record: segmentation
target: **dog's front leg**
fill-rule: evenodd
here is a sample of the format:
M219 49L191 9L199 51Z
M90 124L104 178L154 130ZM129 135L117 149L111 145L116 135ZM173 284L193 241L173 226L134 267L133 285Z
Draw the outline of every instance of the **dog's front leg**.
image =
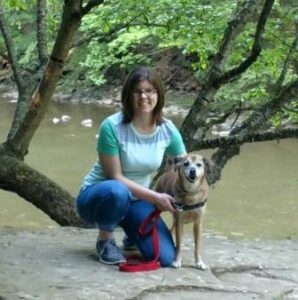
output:
M195 253L194 251L195 259L195 263L197 268L202 270L206 270L207 268L207 266L203 261L200 254L201 248L201 244L203 224L203 218L202 214L199 218L194 224L193 232L195 244Z
M183 224L181 218L181 216L178 211L174 216L175 220L175 230L176 248L176 259L173 263L172 266L176 268L180 268L182 265L182 245L183 241L182 237L183 233Z

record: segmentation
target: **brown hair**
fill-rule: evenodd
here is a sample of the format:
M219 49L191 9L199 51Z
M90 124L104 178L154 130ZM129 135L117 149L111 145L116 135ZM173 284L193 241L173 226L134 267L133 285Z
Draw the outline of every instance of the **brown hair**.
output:
M160 125L163 121L162 113L162 109L164 105L164 90L160 79L156 72L150 68L142 66L137 68L130 73L127 77L124 83L121 96L122 110L124 116L123 121L126 124L132 121L134 112L133 109L133 93L137 84L143 80L147 80L153 85L156 90L158 98L157 99L157 103L153 111L153 122L156 122L157 125Z

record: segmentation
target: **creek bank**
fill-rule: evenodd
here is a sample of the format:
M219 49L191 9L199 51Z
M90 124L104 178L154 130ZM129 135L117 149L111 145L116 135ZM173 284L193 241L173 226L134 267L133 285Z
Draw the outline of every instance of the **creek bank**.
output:
M82 91L74 90L68 92L60 87L57 88L55 93L53 96L53 102L65 104L70 104L74 105L79 104L95 104L100 107L121 108L121 86L107 86L97 88L90 88ZM164 110L163 110L166 117L173 118L179 126L185 117L186 117L197 95L196 91L190 91L169 89L166 93L166 100ZM212 136L228 136L231 130L241 124L248 116L251 111L245 111L241 114L233 113L223 122L212 126L211 131ZM12 85L0 83L1 98L13 103L17 102L18 93L17 92ZM280 128L295 128L298 124L288 119L283 119ZM221 118L223 114L218 111L211 111L207 120L208 121ZM271 125L271 129L275 129L275 127Z
M110 107L121 108L121 86L104 86L106 87L95 88L91 88L83 90L67 91L58 86L53 96L53 102L65 104L96 104L101 107ZM187 114L196 96L194 92L171 90L166 91L166 102L164 112L166 115L177 116L184 118ZM1 98L13 103L17 103L18 93L11 84L0 84Z
M215 236L205 233L203 240L203 259L209 266L209 270L203 272L193 267L193 242L191 236L186 236L183 251L183 265L182 269L163 268L158 271L134 273L120 273L117 267L103 265L98 262L93 248L97 231L93 229L64 228L59 227L52 229L28 230L20 230L8 228L0 228L0 299L12 300L17 299L89 299L173 299L225 299L298 299L298 240L263 241L259 240L238 240ZM116 239L120 242L123 234L117 230Z

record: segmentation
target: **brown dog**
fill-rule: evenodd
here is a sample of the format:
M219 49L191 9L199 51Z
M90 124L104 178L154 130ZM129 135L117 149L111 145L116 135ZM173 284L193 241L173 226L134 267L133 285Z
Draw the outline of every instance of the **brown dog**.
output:
M156 191L168 193L174 197L176 201L176 210L173 216L173 228L175 229L176 247L176 259L172 266L178 268L182 266L182 253L181 255L182 244L183 224L193 222L194 224L193 230L195 246L195 251L194 251L196 267L200 269L205 270L207 267L201 258L200 251L201 240L203 228L203 218L206 208L206 203L208 195L208 184L205 176L206 168L203 157L195 153L190 153L184 158L176 159L174 163L170 163L166 171L158 180L155 187Z

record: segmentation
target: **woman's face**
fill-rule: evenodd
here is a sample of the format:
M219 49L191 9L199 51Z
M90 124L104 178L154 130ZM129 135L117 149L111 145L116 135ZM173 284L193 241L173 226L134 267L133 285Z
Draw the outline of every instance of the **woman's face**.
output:
M139 114L150 113L151 115L157 103L158 99L157 91L156 90L150 81L146 80L142 80L136 85L132 95L133 95L133 101L134 115Z

